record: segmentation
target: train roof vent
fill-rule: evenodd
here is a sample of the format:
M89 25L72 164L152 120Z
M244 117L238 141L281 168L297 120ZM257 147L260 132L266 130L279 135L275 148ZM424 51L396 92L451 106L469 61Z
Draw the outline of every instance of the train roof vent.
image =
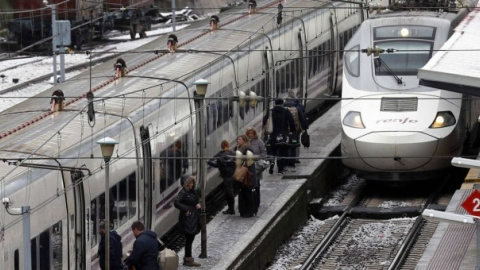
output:
M381 107L381 111L417 111L418 100L419 99L415 97L409 98L390 98L384 97L383 99L382 97Z

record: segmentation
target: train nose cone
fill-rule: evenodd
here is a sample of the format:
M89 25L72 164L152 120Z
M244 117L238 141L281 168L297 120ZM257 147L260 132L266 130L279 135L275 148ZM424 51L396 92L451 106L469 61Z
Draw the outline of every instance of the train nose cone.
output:
M438 139L427 134L416 132L374 132L366 135L355 140L355 145L361 160L373 168L384 171L410 171L424 166L431 161L437 150L438 146Z

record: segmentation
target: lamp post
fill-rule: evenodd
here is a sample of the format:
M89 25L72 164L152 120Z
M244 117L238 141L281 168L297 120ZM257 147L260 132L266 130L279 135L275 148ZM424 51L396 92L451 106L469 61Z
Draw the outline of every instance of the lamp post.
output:
M110 137L106 137L96 142L100 144L102 155L104 159L105 163L105 211L104 209L105 215L105 226L106 230L105 235L105 269L108 270L110 269L110 253L109 255L110 247L110 241L109 237L110 225L110 219L109 184L109 163L115 147L115 145L119 143Z
M205 210L206 206L205 198L206 186L206 165L201 158L205 156L205 119L204 121L205 115L204 100L209 82L204 79L199 79L194 83L196 86L196 90L194 94L195 109L197 113L197 127L199 131L199 137L200 143L196 143L199 147L198 151L199 155L198 164L199 176L202 182L201 185L201 203L202 205L200 217L201 233L201 254L198 256L201 258L207 258L207 237L206 214Z
M51 22L52 20L52 47L53 67L53 77L54 79L53 82L55 86L57 83L57 76L56 49L56 43L57 37L56 18L56 5L52 3L52 4L49 5L47 0L44 0L43 2L45 6L49 7L51 9L52 15Z

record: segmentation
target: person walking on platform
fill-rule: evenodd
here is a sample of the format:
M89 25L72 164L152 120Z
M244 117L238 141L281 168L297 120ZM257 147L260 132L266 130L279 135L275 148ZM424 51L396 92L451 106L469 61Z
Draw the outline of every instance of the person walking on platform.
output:
M201 209L200 198L195 188L196 182L195 178L193 176L189 176L185 181L183 187L178 194L174 202L175 207L180 210L179 215L179 223L180 227L184 234L186 240L185 247L185 254L184 261L183 265L188 266L201 266L200 264L195 262L192 256L192 244L194 240L196 234L200 231L199 222L199 210Z
M222 212L226 214L234 215L235 213L234 207L235 203L234 186L236 184L233 177L235 170L234 152L230 150L230 145L227 140L223 140L220 145L222 150L215 154L213 158L208 161L207 164L218 169L223 180L224 189L227 202L228 206L228 210Z
M293 145L289 146L289 152L288 156L296 158L294 159L289 159L287 162L288 170L295 171L295 164L300 163L298 159L300 150L300 143L298 139L300 136L301 132L308 129L308 122L306 117L304 111L303 107L296 97L293 91L289 91L288 96L285 103L285 107L289 110L293 117L295 125L295 129L296 131L294 135L298 142L298 145Z
M136 270L160 270L158 265L157 258L159 250L159 243L157 238L157 234L151 230L145 229L144 224L140 221L134 221L131 226L132 231L136 239L133 245L133 249L130 254L124 261L130 266L134 266Z
M277 159L277 166L279 174L285 174L285 168L287 165L287 161L289 157L288 136L289 132L294 133L295 131L295 125L293 117L289 110L284 107L284 100L278 97L275 101L275 105L270 111L263 119L263 126L267 126L266 125L271 113L271 118L273 129L270 135L269 139L271 155L275 156ZM269 172L271 174L273 174L274 162L271 162Z
M267 155L267 150L264 142L258 136L256 128L252 126L247 128L246 133L249 140L250 147L254 155L262 156L263 157ZM258 181L258 186L255 190L254 194L256 206L256 209L258 209L260 204L260 182L263 178L264 164L265 161L262 159L255 163L256 174Z
M238 207L240 216L245 217L251 217L257 214L258 208L255 206L259 205L256 203L254 193L259 186L259 184L256 173L255 164L252 160L250 165L248 160L242 165L247 167L249 172L252 174L251 182L251 186L241 185L239 194L238 199ZM244 157L247 153L247 151L253 152L251 148L249 147L248 138L246 135L240 135L237 140L237 145L235 151L241 152Z
M104 270L106 269L105 264L105 238L108 232L110 239L109 253L110 269L113 270L123 270L122 257L122 247L121 238L115 230L113 230L113 225L114 224L110 223L110 230L105 229L106 225L103 219L99 224L98 231L101 237L98 250L98 254L100 266L100 269Z

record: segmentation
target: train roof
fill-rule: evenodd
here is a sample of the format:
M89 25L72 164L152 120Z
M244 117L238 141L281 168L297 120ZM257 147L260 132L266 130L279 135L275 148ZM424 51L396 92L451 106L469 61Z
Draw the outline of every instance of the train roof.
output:
M75 158L71 147L83 147L78 140L85 141L102 133L105 129L114 125L123 117L140 117L143 108L154 100L153 95L158 96L164 95L171 89L185 91L185 87L171 84L162 88L158 85L169 80L183 82L190 89L202 74L208 74L213 63L231 60L221 55L231 51L254 48L260 44L268 44L266 34L277 35L278 29L275 18L278 1L263 2L257 9L259 14L251 15L229 11L221 14L221 28L213 33L209 31L208 20L194 22L191 26L176 32L179 40L179 52L170 54L165 52L168 35L163 36L131 52L125 52L121 57L127 62L128 76L117 81L113 77L113 65L115 60L108 61L92 68L54 87L8 109L0 114L0 155L2 159L27 157L34 152L37 157ZM87 111L87 102L86 95L91 89L94 93L96 100L104 98L107 103L95 102L95 110L97 114L97 124L91 128L86 125ZM51 113L49 104L52 92L58 89L64 90L66 106L62 112ZM324 3L300 0L284 3L285 7L291 6L297 8L319 6ZM285 25L290 26L296 18L287 16L283 18ZM2 165L0 171L4 175L9 169ZM195 50L202 50L206 53L190 53ZM312 9L308 11L319 12ZM90 55L97 53L92 51ZM163 78L161 82L157 78ZM207 53L212 51L217 53Z
M478 61L480 57L480 13L479 9L480 5L477 4L477 8L470 12L469 14L455 30L455 32L452 36L432 58L426 65L419 70L418 75L421 85L429 86L461 93L480 96L480 65Z

